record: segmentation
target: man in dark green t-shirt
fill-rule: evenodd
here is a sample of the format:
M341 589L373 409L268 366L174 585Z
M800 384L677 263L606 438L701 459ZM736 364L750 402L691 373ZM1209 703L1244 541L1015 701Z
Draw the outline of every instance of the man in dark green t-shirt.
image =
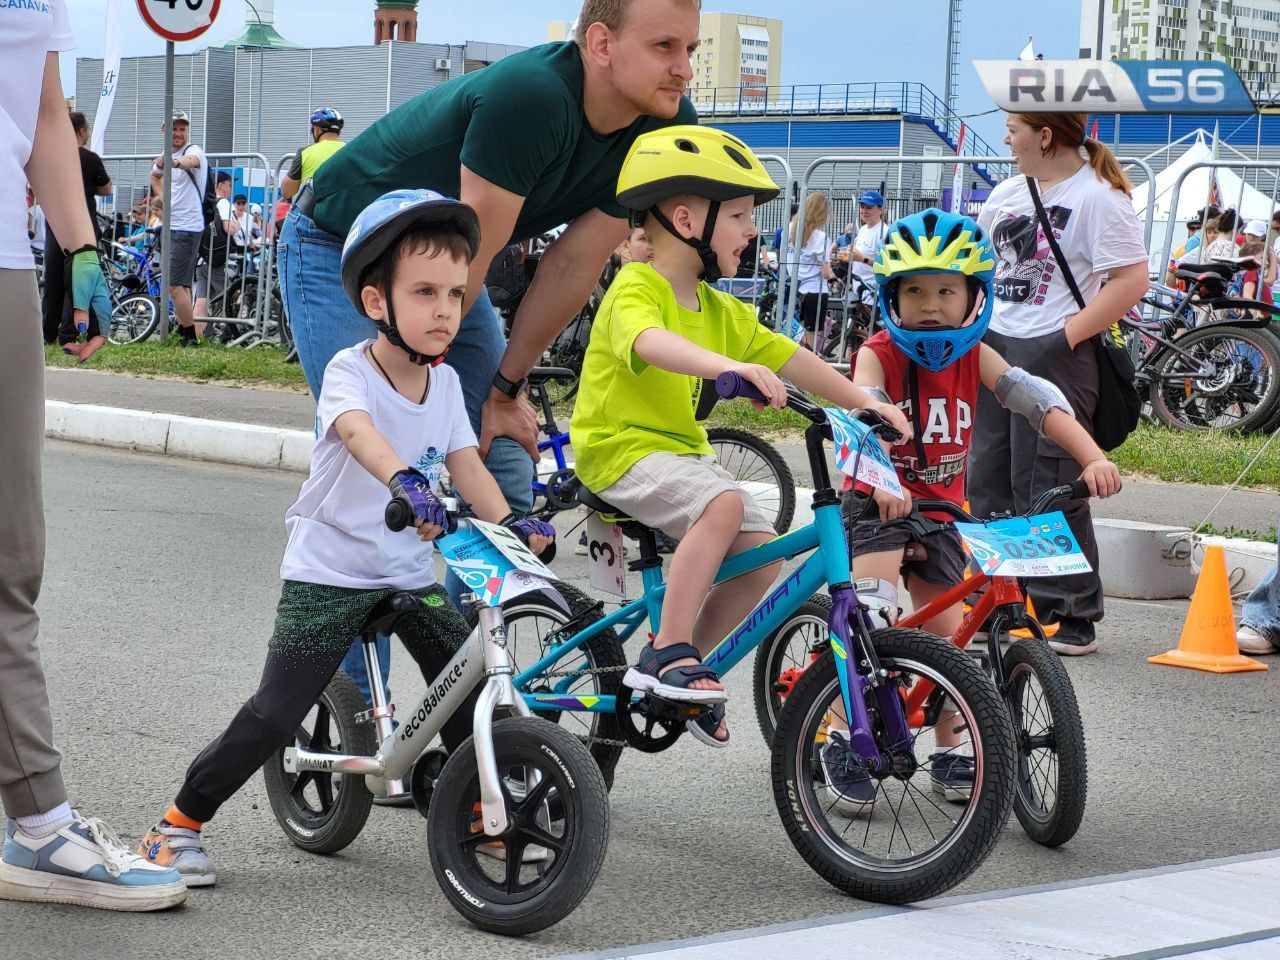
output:
M525 376L554 338L585 303L609 256L629 231L625 212L615 200L617 177L632 141L643 131L698 119L683 91L692 77L691 56L698 44L700 0L585 0L573 40L532 48L426 91L382 118L325 163L299 197L282 230L279 269L285 305L309 387L318 396L325 366L337 352L375 334L374 325L351 306L342 291L339 267L343 240L359 211L393 188L427 188L462 199L476 210L481 224L481 247L470 271L466 315L445 360L457 370L481 452L514 511L529 510L538 423L521 390ZM511 242L529 239L565 222L569 226L547 251L512 324L511 343L505 344L501 321L484 291L484 280L494 256Z

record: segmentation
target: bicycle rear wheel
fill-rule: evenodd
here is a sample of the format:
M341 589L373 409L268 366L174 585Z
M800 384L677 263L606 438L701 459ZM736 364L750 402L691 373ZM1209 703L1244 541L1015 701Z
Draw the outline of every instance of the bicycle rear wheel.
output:
M112 314L110 330L108 338L110 342L119 345L144 341L154 333L159 324L159 310L157 302L147 294L138 293L123 298L116 304Z
M1219 430L1255 431L1271 423L1280 408L1280 341L1267 330L1226 326L1197 328L1173 341L1188 357L1169 352L1159 361L1150 390L1151 407L1161 423L1176 429L1192 431Z
M780 535L787 532L793 519L796 502L795 481L789 466L778 450L770 443L748 432L731 428L711 428L707 432L709 442L721 467L726 470L748 491Z
M1052 848L1062 845L1074 836L1082 822L1087 798L1087 761L1084 731L1073 686L1061 659L1048 646L1040 624L1033 624L1034 638L1011 642L1003 657L1003 670L1005 678L1004 698L1013 726L1017 749L1016 791L1013 811L1027 834L1038 843Z
M879 903L905 903L936 896L962 882L985 860L1005 824L1014 795L1014 744L1004 706L990 679L972 658L941 639L920 631L890 628L871 635L883 667L904 694L923 681L933 685L925 709L911 719L911 743L891 744L879 719L874 697L868 697L873 733L882 752L894 758L890 770L869 775L874 792L856 814L841 812L842 795L829 785L833 760L823 750L830 737L830 723L843 709L835 659L828 651L806 670L782 708L772 750L771 767L775 801L789 838L799 853L820 876L848 894ZM956 756L972 757L973 783L968 797L958 804L943 799L935 773ZM946 732L958 733L959 745L939 746L937 737Z
M753 685L758 723L766 744L772 744L779 712L802 675L822 653L829 649L829 619L831 600L826 594L815 594L809 598L768 637L757 648L753 677Z

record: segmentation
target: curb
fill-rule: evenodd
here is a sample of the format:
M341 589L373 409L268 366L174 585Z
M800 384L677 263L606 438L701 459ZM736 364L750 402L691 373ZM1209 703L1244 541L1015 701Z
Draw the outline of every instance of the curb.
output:
M45 437L141 452L245 466L303 472L308 472L314 437L308 432L93 405L47 400Z

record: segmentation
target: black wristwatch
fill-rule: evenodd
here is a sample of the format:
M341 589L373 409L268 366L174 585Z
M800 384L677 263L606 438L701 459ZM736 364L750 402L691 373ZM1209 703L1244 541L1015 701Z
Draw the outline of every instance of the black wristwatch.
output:
M494 373L491 386L513 401L517 398L528 382L528 377L522 377L516 381L508 380L499 370Z

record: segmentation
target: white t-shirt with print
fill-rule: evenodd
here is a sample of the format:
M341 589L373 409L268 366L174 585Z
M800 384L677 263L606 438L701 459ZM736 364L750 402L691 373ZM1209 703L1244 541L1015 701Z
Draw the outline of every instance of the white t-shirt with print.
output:
M867 224L860 227L853 242L853 247L872 261L887 236L888 226L883 220L873 225ZM874 303L877 287L872 262L850 260L850 269L853 275L864 283L867 289L863 294L863 302Z
M326 368L316 414L316 436L309 475L285 518L288 541L280 569L281 579L358 589L390 588L416 590L434 584L433 544L421 541L412 529L392 533L383 520L389 495L386 487L356 461L337 435L333 422L343 413L359 409L368 413L375 427L402 459L436 482L447 454L478 444L466 412L458 375L447 365L432 367L429 393L424 404L414 403L393 390L364 354L372 339L336 354Z
M76 47L64 0L42 0L37 3L7 6L0 3L0 62L4 75L0 88L0 269L33 270L34 260L27 232L26 166L30 158L38 116L47 53L67 51Z
M1064 328L1067 319L1080 310L1043 235L1025 177L1016 176L996 186L977 220L994 243L996 253L995 302L991 329L1003 335L1020 338L1039 337ZM1110 269L1148 261L1141 226L1128 196L1098 178L1091 166L1086 163L1076 174L1040 195L1062 250L1086 304L1096 297Z
M201 147L188 143L185 147L175 153L175 157L196 156L200 159L198 168L189 171L175 167L172 172L172 217L170 228L176 230L200 232L204 230L203 202L209 170L207 158ZM151 172L158 177L162 174L162 167L155 163Z
M829 292L828 283L823 274L823 266L828 260L828 241L824 231L815 229L801 251L798 257L797 275L799 284L797 289L800 294Z

